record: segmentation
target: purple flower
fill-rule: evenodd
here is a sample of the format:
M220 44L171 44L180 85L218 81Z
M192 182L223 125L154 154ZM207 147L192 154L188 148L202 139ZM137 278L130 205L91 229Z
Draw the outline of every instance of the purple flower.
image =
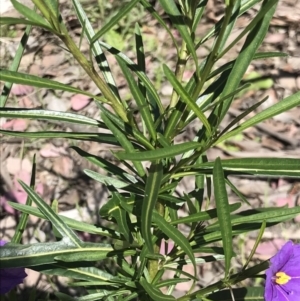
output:
M294 245L292 241L288 241L275 256L270 259L271 263L270 267L266 272L265 297L265 301L299 301L300 291L300 245L295 244Z
M0 294L5 294L8 292L17 285L23 282L23 280L27 275L25 272L24 268L3 268L5 269L0 269ZM1 247L6 244L6 242L2 240L0 240L0 247Z

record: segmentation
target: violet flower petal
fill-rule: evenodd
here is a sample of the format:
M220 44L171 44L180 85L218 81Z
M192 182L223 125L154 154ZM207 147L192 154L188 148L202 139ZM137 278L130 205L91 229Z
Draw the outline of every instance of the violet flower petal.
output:
M300 291L300 245L294 245L293 242L289 241L282 248L274 257L270 259L271 264L269 268L266 272L265 297L265 301L299 301Z
M23 282L23 280L27 275L25 272L24 268L3 268L5 269L0 269L0 294L5 294L15 287L17 285ZM0 247L6 244L6 242L2 240L0 240Z

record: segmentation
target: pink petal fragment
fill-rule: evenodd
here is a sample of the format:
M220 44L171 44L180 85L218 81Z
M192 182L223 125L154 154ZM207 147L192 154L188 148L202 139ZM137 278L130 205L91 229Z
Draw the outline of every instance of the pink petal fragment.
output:
M30 93L34 90L32 86L28 86L19 84L14 84L11 90L11 93L16 96L20 96L29 94Z
M71 101L71 108L76 111L78 111L82 109L87 106L90 102L91 100L89 96L79 94L75 94L77 95L72 96Z

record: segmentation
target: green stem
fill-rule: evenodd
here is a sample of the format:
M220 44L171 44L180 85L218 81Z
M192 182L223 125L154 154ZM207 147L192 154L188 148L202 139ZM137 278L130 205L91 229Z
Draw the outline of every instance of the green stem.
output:
M155 277L157 274L159 270L159 264L158 260L154 259L148 261L148 267L150 279L152 281ZM159 214L163 217L164 217L165 212L165 208L163 204L158 200L155 206L155 208ZM154 253L160 253L161 239L159 239L155 242L154 249ZM156 229L156 232L161 231L158 229Z
M64 43L70 51L74 57L86 72L92 80L100 90L105 98L110 102L114 110L121 118L124 122L128 122L128 120L126 112L120 103L116 98L102 78L101 78L92 65L81 52L76 45L70 36L65 32L60 38Z
M196 291L191 294L182 297L176 300L179 301L187 301L192 300L195 298L200 298L213 292L218 291L236 284L244 280L252 277L265 270L269 267L269 261L265 261L261 263L244 271L245 272L235 274L231 276L229 280L225 282L225 281L221 280L213 284L202 289Z
M231 17L233 8L232 6L228 6L225 10L225 14L223 23L219 34L211 52L208 58L203 71L201 75L201 79L195 89L192 98L196 99L200 93L209 75L217 57L218 57L218 53L220 45L223 39L226 29Z
M178 81L181 82L185 68L188 56L187 46L185 42L183 40L182 45L177 62L176 66L175 75ZM171 97L170 105L170 109L176 106L178 99L178 95L174 88Z

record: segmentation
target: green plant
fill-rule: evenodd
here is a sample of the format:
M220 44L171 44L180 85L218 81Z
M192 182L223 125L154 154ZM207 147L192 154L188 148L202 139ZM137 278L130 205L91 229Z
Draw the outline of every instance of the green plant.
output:
M241 133L246 129L300 104L300 91L240 123L242 119L255 110L265 99L252 106L220 132L219 127L236 95L249 86L240 84L251 60L273 57L285 57L284 53L261 53L257 51L264 38L278 1L274 0L225 1L224 17L208 32L199 37L194 34L205 12L207 1L179 0L159 0L161 6L180 36L180 43L175 39L165 22L147 0L131 0L95 34L78 0L72 1L84 35L90 43L90 57L86 59L72 39L60 15L58 2L54 0L45 1L33 0L39 14L15 0L11 0L14 6L25 18L1 18L0 24L24 24L28 25L14 61L9 70L0 70L1 80L6 82L0 101L1 107L0 116L11 118L30 118L74 123L93 127L95 132L17 132L0 130L3 135L33 138L60 138L91 141L119 146L122 150L114 152L114 156L126 167L122 168L104 159L88 153L77 147L72 148L84 158L108 172L110 177L85 169L88 176L105 184L110 192L110 197L99 213L102 219L107 219L113 226L100 228L58 215L34 192L34 167L31 186L21 183L28 196L27 205L10 204L23 213L12 243L0 248L1 268L26 267L37 270L49 275L62 275L75 279L74 285L86 288L85 294L75 300L146 300L160 301L177 300L171 295L177 284L192 278L193 284L186 295L177 299L181 301L202 300L226 300L234 296L235 300L263 300L263 287L233 288L235 284L257 275L268 267L268 261L247 268L266 227L290 219L300 212L300 208L268 208L236 213L242 203L229 204L225 185L234 189L244 203L244 198L228 179L228 175L259 175L293 177L300 178L299 159L263 158L253 158L207 161L207 150ZM167 65L163 66L164 75L174 88L168 104L164 106L153 84L147 76L142 36L138 23L135 28L136 64L124 54L101 41L101 37L111 29L137 5L143 6L169 34L177 51L176 70L171 70ZM42 27L58 37L102 93L101 98L71 86L16 71L32 26ZM98 103L100 116L99 120L77 114L36 109L4 108L12 82L91 96ZM57 242L28 245L19 244L26 224L28 213L51 221ZM231 274L231 261L234 254L232 240L236 235L260 229L256 245L241 271L236 274ZM221 260L225 262L224 278L209 286L193 291L197 279L196 266L204 262L206 258L197 253L207 253L216 261ZM120 98L117 87L105 56L104 50L114 55L126 80L142 122L138 123L127 102ZM261 5L255 17L231 44L226 44L238 17L258 3ZM245 35L246 40L236 59L218 68L214 65ZM192 141L175 144L175 138L196 118L199 123L198 131ZM105 236L112 240L109 244L83 242L74 230ZM182 180L188 176L193 176L195 188L179 198L174 192ZM210 54L200 63L195 51L211 38L213 42ZM181 82L187 61L193 61L194 73L186 85ZM97 267L96 262L111 259L116 270L109 272ZM165 239L173 243L172 250L166 254L161 254L160 249ZM215 209L205 210L211 198L204 198L204 190L210 196L213 188ZM185 203L189 211L187 217L178 217L177 209ZM175 278L161 280L167 270L175 270ZM191 275L182 270L187 263L193 264L194 271ZM58 300L74 300L58 291ZM187 235L181 234L180 225L189 226ZM97 62L100 72L96 71L93 60ZM167 288L167 294L161 291L162 286ZM99 128L110 133L98 133ZM149 168L144 167L143 162L149 162ZM111 105L111 112L103 104ZM33 201L38 208L31 207Z

